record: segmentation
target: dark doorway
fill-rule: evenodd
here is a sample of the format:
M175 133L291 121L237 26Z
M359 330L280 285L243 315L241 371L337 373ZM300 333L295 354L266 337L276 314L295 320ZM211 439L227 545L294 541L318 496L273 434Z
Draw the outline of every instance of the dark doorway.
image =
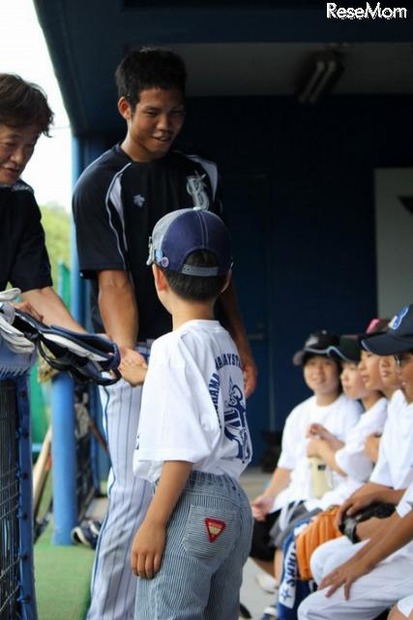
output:
M253 465L259 465L266 446L262 432L274 427L274 416L272 370L271 305L271 218L269 180L265 174L252 174L238 175L224 174L224 197L225 213L232 232L234 255L234 269L233 276L238 295L242 313L255 360L258 366L259 378L257 389L247 402L247 413L254 450Z

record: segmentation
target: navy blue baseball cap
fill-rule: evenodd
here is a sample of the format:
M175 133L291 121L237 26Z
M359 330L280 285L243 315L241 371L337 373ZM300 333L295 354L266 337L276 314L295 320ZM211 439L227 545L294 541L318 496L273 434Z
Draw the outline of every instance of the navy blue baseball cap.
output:
M338 344L329 346L327 350L327 355L332 358L340 361L353 362L360 362L360 346L357 339L357 336L353 335L346 335L340 337Z
M224 275L230 271L232 265L231 242L229 230L221 219L215 213L199 208L190 208L172 211L160 219L155 226L149 241L149 255L147 265L154 263L166 270L171 270L178 273L194 276L209 277ZM191 265L186 262L189 255L198 250L210 251L216 258L217 265L207 267Z
M333 346L338 346L340 342L339 336L337 334L329 332L325 330L320 330L310 334L306 341L305 341L303 349L295 353L293 357L293 362L295 366L304 365L308 358L315 355L322 355L327 356L329 349Z
M391 320L386 331L379 332L368 334L361 338L361 346L366 350L378 355L392 355L413 349L413 303L401 309L397 315Z
M361 358L361 340L366 336L374 332L382 332L386 331L389 323L389 319L373 318L369 323L364 333L355 335L344 335L340 337L340 341L338 346L331 346L328 350L328 355L333 358L336 359L349 362L359 362Z

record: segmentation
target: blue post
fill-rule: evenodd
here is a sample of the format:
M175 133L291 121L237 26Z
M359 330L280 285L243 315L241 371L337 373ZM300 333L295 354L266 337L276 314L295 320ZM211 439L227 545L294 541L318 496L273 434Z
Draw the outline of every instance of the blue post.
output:
M79 273L79 268L77 250L76 245L74 224L72 219L70 244L71 252L71 310L73 317L80 323L86 327L86 319L85 284L81 279ZM84 168L82 146L82 144L79 138L73 138L72 143L72 156L73 178L73 184L74 184Z
M73 381L67 373L60 373L53 379L51 394L52 428L53 428L52 443L53 485L53 504L54 522L53 543L57 545L72 545L71 531L77 524L77 470L75 424L74 393ZM59 264L58 292L61 298L65 298L64 283L64 271L63 266Z
M54 377L51 398L53 436L52 445L53 480L53 502L54 524L53 543L57 545L72 545L71 530L77 525L77 503L76 480L77 472L75 426L74 397L73 381L65 372Z
M90 283L82 279L79 274L79 265L76 244L74 223L72 221L71 233L71 312L75 319L89 331L93 331L90 309L88 301L90 294ZM101 154L107 146L103 138L98 138L85 140L78 137L73 137L72 144L72 157L73 185L77 181L84 168ZM94 485L96 489L100 489L100 480L106 477L110 466L109 458L99 447L95 439L91 440L91 465ZM90 413L92 417L98 424L101 419L101 409L96 385L91 385L89 390L90 402Z
M78 257L76 249L74 225L72 221L71 228L71 284L70 293L71 302L70 306L73 317L80 323L86 327L85 296L85 284L81 279L79 275Z

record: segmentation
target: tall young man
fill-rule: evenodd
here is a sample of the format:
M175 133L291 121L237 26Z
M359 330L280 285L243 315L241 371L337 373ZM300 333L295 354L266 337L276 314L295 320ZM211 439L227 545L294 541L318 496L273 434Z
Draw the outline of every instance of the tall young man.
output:
M221 214L217 168L213 162L180 153L171 148L183 125L185 114L184 102L186 70L182 59L173 52L157 49L146 48L128 53L116 70L119 112L126 122L127 130L124 140L106 152L86 169L80 178L74 192L74 213L81 275L91 280L92 296L92 315L96 329L105 331L121 348L124 358L136 359L140 364L145 365L152 341L171 329L170 317L157 298L151 272L146 265L148 238L156 222L167 212L187 207L200 207ZM132 620L136 581L129 567L129 553L134 532L139 528L150 498L150 489L147 483L133 476L132 461L140 407L141 389L132 389L125 381L102 392L102 402L111 460L111 469L108 487L109 505L98 543L92 585L92 598L88 620ZM227 326L237 345L243 367L246 393L250 394L255 387L256 369L231 285L219 300L227 320Z

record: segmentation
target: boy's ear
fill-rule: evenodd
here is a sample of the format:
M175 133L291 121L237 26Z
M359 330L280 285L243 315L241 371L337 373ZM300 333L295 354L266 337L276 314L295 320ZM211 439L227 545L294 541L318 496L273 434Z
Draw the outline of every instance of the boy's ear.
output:
M162 291L167 289L167 282L164 274L162 270L154 263L152 265L152 271L154 279L155 286L157 291Z
M131 106L125 97L121 97L118 101L118 110L122 117L126 120L130 120L133 114L132 115L132 110Z
M228 287L231 281L232 277L232 270L230 270L227 274L225 282L220 292L221 293L223 293Z

